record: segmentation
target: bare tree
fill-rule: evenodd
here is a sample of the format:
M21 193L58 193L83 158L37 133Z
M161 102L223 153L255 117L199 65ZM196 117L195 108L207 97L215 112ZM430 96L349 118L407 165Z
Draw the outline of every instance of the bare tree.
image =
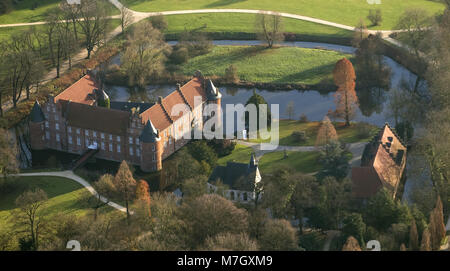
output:
M264 12L266 13L261 13L256 15L256 24L255 22L256 29L256 33L258 33L258 37L261 41L266 42L269 48L272 48L275 43L280 42L284 40L283 30L282 17L277 13L270 13Z
M41 211L43 207L47 200L47 195L42 189L37 189L33 191L26 191L16 199L16 204L19 209L17 220L21 226L25 226L29 230L24 230L29 233L29 238L31 245L31 249L38 250L39 246L39 239L41 231L43 225L43 221Z
M106 33L109 22L107 17L108 15L108 9L106 5L103 1L96 1L82 0L79 6L79 10L80 20L78 20L78 24L81 29L81 31L84 35L85 39L84 43L88 54L86 58L89 59L93 50L96 46L100 46L104 41L106 37Z
M132 11L130 10L126 7L122 5L121 12L121 16L120 16L122 32L123 33L126 27L127 28L132 23L134 19Z
M294 101L290 101L287 106L286 110L286 114L288 115L289 120L293 119L293 117L295 113L295 106Z
M162 34L157 29L153 28L150 22L143 22L135 27L132 33L128 37L128 45L126 50L122 56L122 65L128 75L130 84L133 85L144 86L149 76L159 73L163 68L163 62L166 58L166 54L172 49L164 41Z

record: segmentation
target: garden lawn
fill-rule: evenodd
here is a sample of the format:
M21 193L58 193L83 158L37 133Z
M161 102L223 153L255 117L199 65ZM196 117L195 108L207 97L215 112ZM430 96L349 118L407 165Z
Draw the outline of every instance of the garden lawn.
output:
M355 26L361 17L368 26L371 22L366 18L370 9L381 9L383 21L380 26L372 27L374 29L394 29L400 15L408 8L423 8L431 14L444 11L444 5L436 1L422 0L382 0L380 5L369 4L367 0L284 0L280 1L266 0L188 0L120 0L132 9L137 11L152 12L174 10L234 8L279 11L312 17L346 25Z
M231 162L248 163L250 162L251 154L254 152L252 148L243 145L237 144L235 148L231 154L223 157L219 158L217 164L222 166L226 166L227 162Z
M189 59L187 63L180 65L180 71L185 75L192 75L196 70L200 70L207 76L224 76L226 68L232 64L236 66L238 75L240 80L250 82L273 83L285 83L314 84L323 83L332 84L332 71L337 61L345 57L350 58L350 55L328 50L299 48L295 47L281 47L269 49L264 46L215 46L210 53Z
M0 15L0 24L28 23L33 22L44 21L45 15L48 10L57 7L62 0L20 0L18 5L13 5L15 9L6 14ZM115 15L120 14L119 10L112 5L110 3L111 9L111 15ZM32 10L33 3L38 3L38 7Z
M272 174L277 170L283 167L289 167L295 170L295 171L307 174L316 172L320 170L320 166L317 161L319 157L319 152L299 152L287 151L288 158L284 158L284 151L277 151L264 154L259 161L259 169L262 175L268 175Z
M203 32L234 33L242 32L245 33L255 33L255 14L225 13L212 13L206 14L201 14L170 15L166 17L168 24L168 28L164 33L171 34L181 33L186 30L199 30ZM313 37L320 39L336 37L345 37L350 38L354 35L352 31L346 30L305 21L297 20L289 18L283 18L284 32L288 32Z
M279 134L280 138L279 145L284 146L314 146L316 139L318 130L320 126L320 122L311 122L303 123L297 120L280 120L279 125ZM370 141L370 140L379 128L373 125L373 129L371 135L367 137L359 137L358 134L357 124L353 124L349 127L347 127L341 122L335 122L334 125L338 134L340 141L347 143L366 142ZM293 131L305 131L308 138L308 140L304 142L296 142L292 136ZM254 140L249 140L252 142L259 142L264 141L260 139L256 139ZM270 142L270 139L266 140L263 142Z
M16 198L26 190L39 188L45 191L48 197L48 201L42 210L44 211L41 213L51 220L52 217L60 213L64 213L76 216L81 216L90 214L92 209L88 208L88 204L83 198L91 194L82 186L73 180L57 177L49 177L39 176L37 177L20 177L13 180L13 185L12 190L0 195L0 232L7 231L12 231L14 226L14 212L18 210L16 207L15 202ZM100 211L109 213L114 210L111 207L107 206Z

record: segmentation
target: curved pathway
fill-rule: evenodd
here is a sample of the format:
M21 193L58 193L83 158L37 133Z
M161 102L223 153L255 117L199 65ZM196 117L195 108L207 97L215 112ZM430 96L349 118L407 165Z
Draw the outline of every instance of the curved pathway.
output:
M70 179L80 184L88 190L92 195L97 196L98 196L98 194L92 186L91 184L90 184L85 180L71 171L57 171L55 172L46 172L26 173L22 173L11 175L14 176L21 176L25 177L40 176L45 176L60 177ZM106 203L110 206L122 212L126 212L126 208L116 203L110 201L104 197L100 195L100 200L105 203Z

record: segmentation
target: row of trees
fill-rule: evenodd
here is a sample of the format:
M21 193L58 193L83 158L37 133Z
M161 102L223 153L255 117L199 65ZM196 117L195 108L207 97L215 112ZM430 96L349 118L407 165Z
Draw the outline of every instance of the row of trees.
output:
M14 108L23 96L24 91L28 100L32 86L38 89L46 68L56 68L56 77L60 76L61 67L64 60L68 60L69 70L72 66L72 56L81 46L86 49L89 59L94 48L103 44L105 40L109 22L107 16L111 13L107 1L91 1L83 0L80 5L71 5L64 1L57 7L49 10L45 16L46 24L42 27L31 27L27 30L13 34L11 38L0 43L0 86L0 104L4 104L1 97L10 96ZM0 109L0 115L4 114Z

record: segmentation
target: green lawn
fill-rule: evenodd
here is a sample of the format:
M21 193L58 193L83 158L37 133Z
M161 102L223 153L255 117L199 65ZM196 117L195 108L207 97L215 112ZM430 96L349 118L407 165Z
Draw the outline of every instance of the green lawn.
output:
M255 23L255 15L253 14L225 13L212 13L208 14L198 14L172 15L166 16L168 24L168 28L165 33L171 34L183 32L185 29L190 30L198 29L204 32L234 33L238 32L251 33L255 33L254 21ZM345 30L337 28L289 18L283 18L284 32L288 32L315 37L352 37L352 31Z
M237 144L235 148L231 154L223 157L219 158L217 164L223 166L224 166L229 162L249 163L251 155L254 152L252 148L242 145Z
M15 201L17 197L25 191L31 189L39 188L45 191L48 197L48 201L42 210L44 215L51 220L51 217L60 213L64 213L76 216L81 216L91 214L92 209L88 208L88 202L81 200L84 196L88 196L91 194L82 186L73 180L57 177L21 177L14 180L13 189L8 193L0 195L0 232L5 231L12 231L14 226L14 211L16 211ZM102 212L106 212L108 213L114 209L108 206L102 208Z
M279 134L280 138L279 145L286 146L314 146L316 139L318 130L320 126L320 122L312 122L302 123L297 120L280 120L279 125ZM359 137L357 127L354 123L351 127L345 127L343 123L338 122L334 124L340 140L345 143L366 142L370 141L373 135L378 129L377 127L373 126L373 133L371 136L362 138ZM296 142L292 136L293 131L306 131L306 135L308 136L308 140L304 142ZM249 141L253 142L260 142L264 140L258 139ZM264 141L269 143L270 139Z
M186 63L180 66L181 72L185 75L191 75L197 70L201 70L207 76L223 76L226 68L232 64L236 66L238 75L242 81L272 83L300 83L307 84L332 83L332 71L336 62L344 57L350 58L350 55L328 50L299 48L293 47L283 47L268 49L262 46L215 46L211 52L191 59Z
M358 23L362 17L369 26L370 22L366 19L370 9L381 9L383 20L380 26L372 28L375 29L394 29L397 21L401 13L408 8L420 7L425 9L431 14L443 11L444 5L435 1L423 0L382 0L382 5L371 5L365 0L284 0L280 1L266 0L188 0L121 0L133 10L151 12L173 10L202 9L225 8L235 8L250 9L271 10L297 14L327 20L333 22L354 26Z
M262 175L272 174L278 169L284 166L288 166L298 172L301 172L307 174L316 172L320 170L320 166L317 162L319 156L319 152L295 152L287 151L288 158L284 158L284 154L283 150L278 152L265 153L259 161L259 169Z
M8 14L0 15L0 24L4 24L25 23L43 21L46 13L49 9L57 7L62 0L22 0L20 1L16 1L20 3L14 6L15 9ZM112 5L111 6L111 15L120 14L119 10ZM33 3L38 3L38 7L32 10Z

